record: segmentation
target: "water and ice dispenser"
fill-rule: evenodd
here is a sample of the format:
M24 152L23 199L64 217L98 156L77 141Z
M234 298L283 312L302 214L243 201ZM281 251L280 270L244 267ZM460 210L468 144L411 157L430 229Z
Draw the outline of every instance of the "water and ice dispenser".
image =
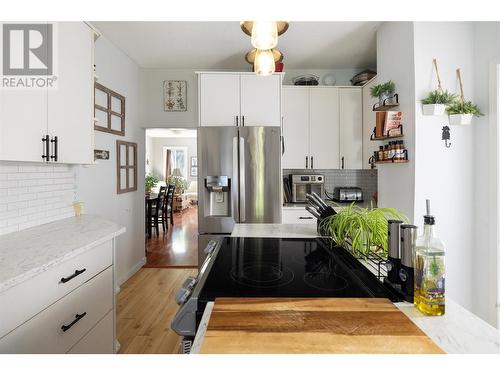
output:
M205 179L205 188L203 194L205 194L205 206L204 208L205 216L231 216L231 189L230 185L231 179L227 176L207 176Z

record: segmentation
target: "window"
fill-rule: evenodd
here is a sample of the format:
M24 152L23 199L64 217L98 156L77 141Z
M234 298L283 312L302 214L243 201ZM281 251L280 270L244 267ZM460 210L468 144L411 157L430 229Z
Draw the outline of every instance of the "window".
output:
M167 171L167 150L170 150L172 155L171 160L172 164L170 170L172 174L177 167L181 173L183 178L186 178L188 176L187 147L176 147L168 146L163 148L164 170L166 175ZM165 175L165 179L169 176Z
M125 193L137 190L137 144L135 143L116 140L117 154L116 153L117 160L117 194Z
M95 122L94 129L100 131L123 136L125 135L125 97L102 85L95 81L94 88L94 112Z

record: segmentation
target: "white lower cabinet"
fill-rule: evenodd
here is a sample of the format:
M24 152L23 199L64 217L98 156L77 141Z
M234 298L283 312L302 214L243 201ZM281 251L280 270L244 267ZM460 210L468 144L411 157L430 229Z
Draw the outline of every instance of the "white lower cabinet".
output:
M112 268L110 267L96 276L19 327L0 340L0 352L5 353L65 353L95 326L102 317L109 313L113 308L113 297Z
M113 312L111 311L75 345L69 350L68 354L113 354L113 342L114 320Z
M282 212L282 224L316 224L316 220L313 215L308 212L305 208L301 207L300 208L296 207L283 207Z
M48 353L59 354L69 352L113 353L115 337L114 322L114 308L115 304L113 266L113 240L108 240L87 250L76 256L0 293L0 353Z

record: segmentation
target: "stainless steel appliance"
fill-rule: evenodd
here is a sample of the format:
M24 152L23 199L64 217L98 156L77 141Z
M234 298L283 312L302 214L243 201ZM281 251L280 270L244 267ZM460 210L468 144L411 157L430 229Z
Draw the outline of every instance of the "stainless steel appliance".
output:
M292 186L292 202L295 203L307 202L306 194L310 194L315 193L322 198L324 197L324 175L290 175L290 178Z
M363 196L362 189L358 187L335 187L333 193L333 200L339 202L358 202L363 201Z
M231 233L235 223L281 223L282 190L281 169L281 135L279 127L230 127L198 127L198 178L199 194L198 224L199 266L207 255L202 252L208 241Z
M187 279L175 298L180 307L171 324L173 330L188 342L194 338L207 303L219 297L254 297L313 298L388 298L395 302L402 299L385 285L346 250L335 246L332 241L325 238L257 238L225 237L215 241L211 241L205 250L207 256L197 277Z
M417 226L409 224L403 224L400 226L401 246L401 267L399 273L399 280L401 287L401 289L405 296L405 300L409 302L413 302L414 290L414 256L413 251L417 234Z

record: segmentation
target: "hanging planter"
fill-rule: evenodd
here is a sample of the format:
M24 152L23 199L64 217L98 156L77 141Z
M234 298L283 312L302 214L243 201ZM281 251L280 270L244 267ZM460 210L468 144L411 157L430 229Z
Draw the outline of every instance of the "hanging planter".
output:
M427 97L422 100L423 108L423 115L444 115L447 107L449 105L457 98L455 94L448 93L448 91L443 91L441 84L441 81L437 64L437 60L433 58L433 62L435 69L438 82L438 86L437 90L430 92Z
M481 116L483 115L480 111L479 107L470 101L465 101L463 90L463 86L461 78L460 69L457 69L456 72L460 87L460 98L452 103L448 106L447 111L449 118L450 125L468 125L471 123L473 116Z

